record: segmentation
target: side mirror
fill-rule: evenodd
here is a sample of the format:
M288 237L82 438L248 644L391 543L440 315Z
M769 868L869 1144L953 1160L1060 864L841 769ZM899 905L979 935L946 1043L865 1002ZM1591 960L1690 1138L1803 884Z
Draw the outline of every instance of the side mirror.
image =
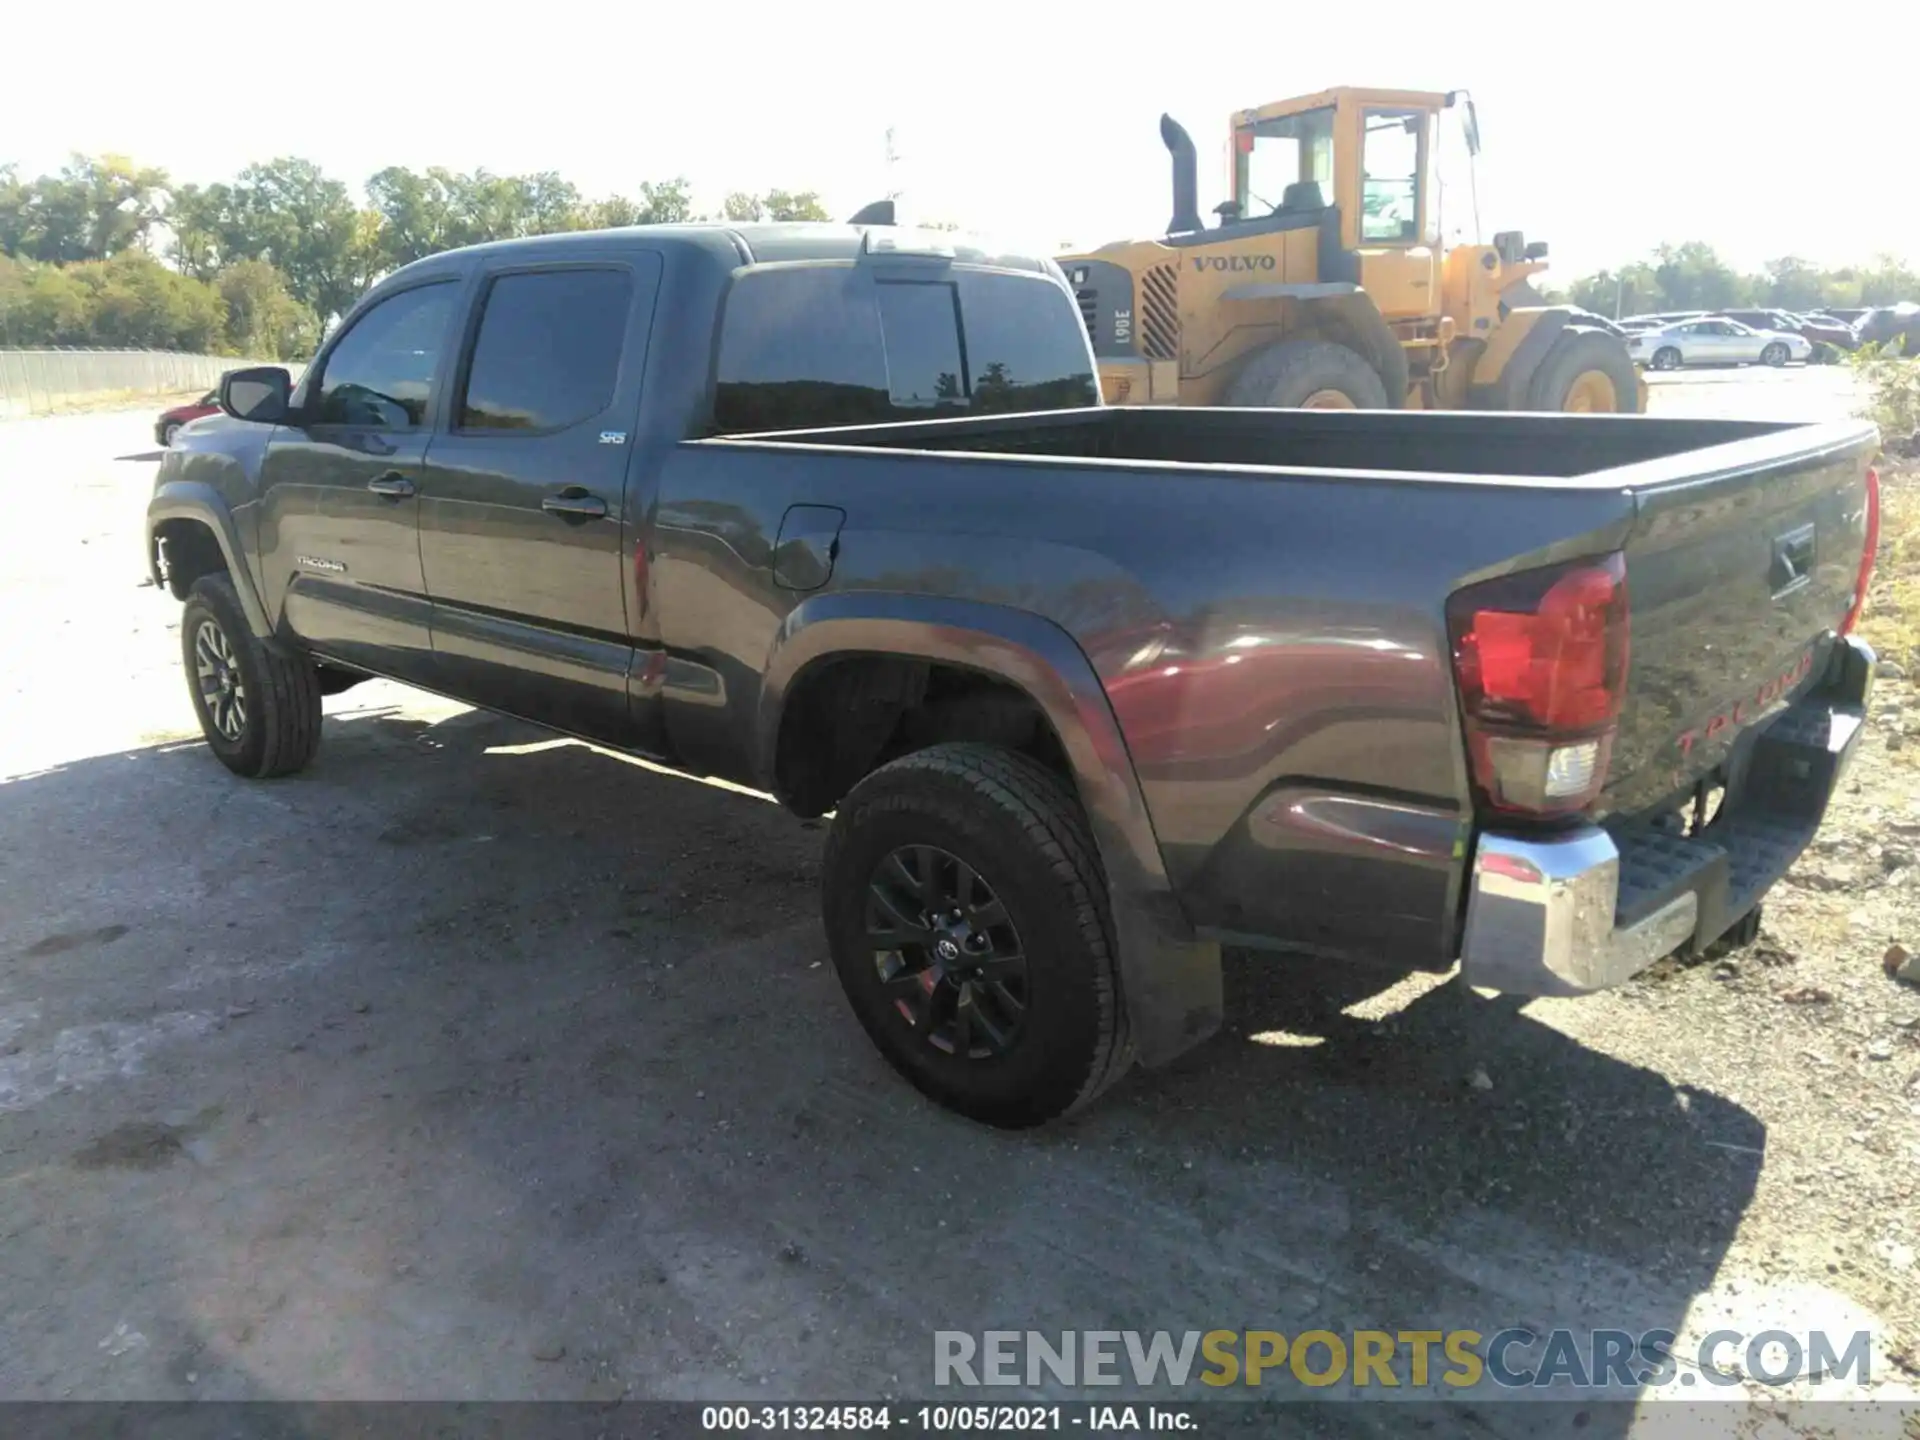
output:
M222 374L218 390L218 402L222 411L233 418L260 423L275 424L285 422L290 412L290 399L293 386L290 372L284 368L267 366L238 369Z

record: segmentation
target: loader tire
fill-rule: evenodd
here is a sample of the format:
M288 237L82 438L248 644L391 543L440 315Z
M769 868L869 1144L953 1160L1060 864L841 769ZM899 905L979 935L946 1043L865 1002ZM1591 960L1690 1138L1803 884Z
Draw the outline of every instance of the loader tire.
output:
M1384 384L1375 368L1359 353L1335 342L1312 340L1282 341L1254 354L1228 388L1226 404L1237 407L1260 408L1392 409Z
M1605 331L1569 328L1555 343L1528 386L1527 408L1536 411L1584 413L1638 413L1639 405L1637 371L1623 341Z

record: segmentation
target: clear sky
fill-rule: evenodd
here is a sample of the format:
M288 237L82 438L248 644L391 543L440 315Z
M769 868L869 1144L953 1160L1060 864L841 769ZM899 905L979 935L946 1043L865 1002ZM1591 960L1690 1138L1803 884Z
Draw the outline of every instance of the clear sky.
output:
M1920 120L1912 68L1920 51L1920 2L1848 0L1730 6L1711 0L1494 7L1234 0L1128 5L633 3L397 1L393 4L184 6L20 0L5 24L0 157L38 175L73 150L123 152L187 180L210 181L278 153L307 156L356 186L386 164L516 172L554 168L592 197L684 173L708 207L730 190L816 189L842 214L889 189L884 131L896 127L896 180L917 212L1048 249L1159 232L1169 215L1168 165L1155 128L1163 108L1184 121L1200 148L1202 213L1222 196L1229 111L1338 84L1471 89L1481 114L1481 225L1547 240L1559 279L1639 256L1661 240L1706 239L1743 267L1789 252L1830 264L1890 251L1920 261Z

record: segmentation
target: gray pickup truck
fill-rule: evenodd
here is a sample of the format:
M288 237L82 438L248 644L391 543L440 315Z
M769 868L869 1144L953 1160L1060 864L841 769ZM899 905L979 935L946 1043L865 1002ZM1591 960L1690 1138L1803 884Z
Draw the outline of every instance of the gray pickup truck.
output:
M1220 1025L1222 944L1437 972L1518 994L1577 994L1616 984L1665 954L1751 934L1762 897L1812 837L1864 723L1874 656L1851 632L1870 569L1877 510L1873 428L1566 415L1100 408L1078 310L1055 265L883 226L663 226L507 242L431 257L386 278L341 323L297 384L271 367L228 374L218 416L186 430L161 464L147 520L154 577L182 601L185 671L210 749L239 775L284 776L316 756L325 695L377 674L769 793L803 817L833 813L823 864L824 929L852 1009L887 1059L931 1097L994 1125L1034 1125L1085 1104L1139 1060L1160 1065Z

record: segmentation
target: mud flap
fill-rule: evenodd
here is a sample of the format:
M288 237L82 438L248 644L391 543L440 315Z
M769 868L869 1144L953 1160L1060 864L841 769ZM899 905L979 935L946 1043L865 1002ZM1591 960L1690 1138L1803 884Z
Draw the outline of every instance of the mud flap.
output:
M1111 899L1123 994L1132 1039L1139 1062L1147 1068L1161 1067L1215 1034L1222 1025L1224 1008L1221 948L1217 942L1180 937L1185 918L1151 914L1152 896L1126 896L1116 890Z

